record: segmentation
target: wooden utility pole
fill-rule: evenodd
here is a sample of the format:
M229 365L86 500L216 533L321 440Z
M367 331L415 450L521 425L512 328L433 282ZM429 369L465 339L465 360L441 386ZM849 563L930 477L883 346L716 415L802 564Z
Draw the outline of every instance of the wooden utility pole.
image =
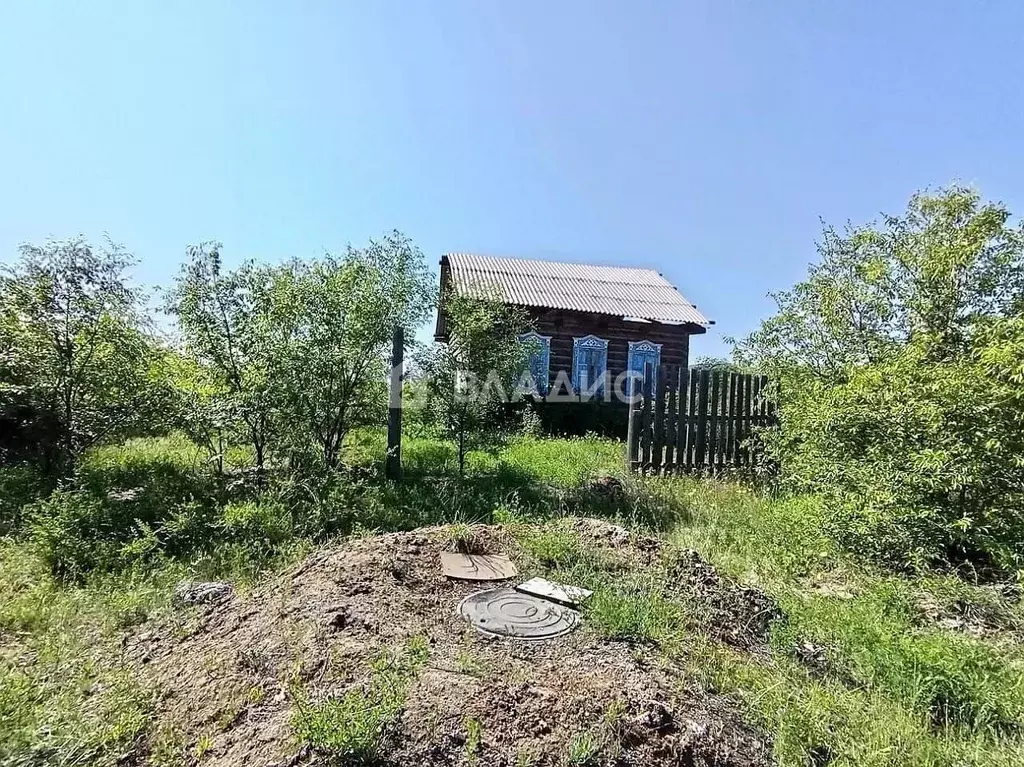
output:
M402 405L402 389L404 350L404 334L402 326L395 326L393 337L392 362L390 371L389 390L387 450L385 461L385 477L394 480L399 480L401 476L401 427Z

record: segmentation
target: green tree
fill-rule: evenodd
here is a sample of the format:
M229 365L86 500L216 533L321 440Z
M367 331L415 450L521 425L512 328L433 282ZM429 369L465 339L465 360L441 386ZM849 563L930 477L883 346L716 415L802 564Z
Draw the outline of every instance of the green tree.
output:
M344 254L307 261L294 260L275 267L246 264L231 272L223 273L218 243L206 243L189 249L189 259L171 296L170 309L178 318L188 353L194 356L205 373L192 377L192 387L202 394L192 415L198 421L191 431L219 438L225 428L233 430L253 447L257 467L262 468L269 449L298 461L313 447L326 467L336 466L345 434L355 424L382 421L385 410L386 355L394 326L416 327L428 317L432 306L431 279L422 252L400 233L394 232L361 248L348 247Z
M457 442L460 477L464 475L466 451L472 446L496 438L495 426L504 403L515 394L516 387L525 368L528 350L517 340L529 327L528 317L521 308L507 304L495 297L459 295L451 292L443 302L449 335L449 341L424 350L417 361L426 381L429 392L427 404L439 429Z
M144 328L139 292L128 284L124 274L133 261L122 247L111 242L98 249L79 237L20 247L20 260L0 274L0 365L4 373L0 396L6 419L26 418L34 424L47 423L42 435L30 425L25 434L44 440L43 456L61 473L71 473L82 450L102 439L116 437L139 427L151 414L153 388L149 376L152 349Z
M1021 310L1024 293L1024 228L1009 226L1010 213L1000 204L983 203L975 191L954 186L935 194L915 194L903 216L886 216L880 225L850 226L842 233L827 226L818 247L820 262L810 266L807 278L790 290L773 294L779 311L735 349L740 361L783 374L798 371L827 380L843 377L850 366L874 363L889 358L894 352L912 341L928 351L930 359L950 358L970 352L971 330L984 318L1014 315Z
M708 356L703 356L698 358L690 364L690 369L701 370L706 370L723 373L743 373L747 370L741 365L728 359Z
M206 242L187 248L187 259L168 298L168 310L176 316L185 344L185 352L194 357L204 371L198 371L196 385L210 398L192 412L195 419L211 418L233 432L232 436L252 446L257 469L264 467L268 444L273 438L276 424L270 370L275 352L268 337L272 332L268 310L271 276L270 269L248 263L231 272L223 272L219 242ZM218 428L214 422L198 420L190 431L212 433Z
M273 330L271 347L277 350L271 375L279 400L279 411L291 426L294 450L314 444L325 467L336 466L345 435L355 425L385 421L387 369L394 326L414 329L427 320L434 304L433 283L422 252L404 235L395 232L362 248L348 247L342 256L330 255L308 262L293 261L272 273L270 319Z
M769 450L780 462L783 482L797 490L823 493L835 503L835 533L853 545L913 565L948 559L1013 568L1024 564L1024 528L1016 511L1024 499L1021 426L1021 314L1024 303L1024 229L1010 224L1010 213L1001 205L983 202L974 191L957 187L913 197L904 215L885 217L881 224L847 228L843 235L828 227L819 246L820 260L794 289L775 295L779 311L736 348L737 358L769 374L778 391L780 428L765 435Z

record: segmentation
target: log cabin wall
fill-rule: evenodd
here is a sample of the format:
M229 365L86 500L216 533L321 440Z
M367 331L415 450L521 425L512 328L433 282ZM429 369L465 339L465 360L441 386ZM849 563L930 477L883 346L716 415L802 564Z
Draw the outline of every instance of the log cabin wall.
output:
M619 317L562 310L528 308L536 331L543 336L550 336L550 379L553 383L560 370L571 378L573 362L573 343L575 338L591 335L608 340L607 371L613 379L628 368L628 342L647 340L662 345L661 360L663 364L686 366L688 362L689 336L695 332L704 333L705 329L697 326L636 322L628 322Z

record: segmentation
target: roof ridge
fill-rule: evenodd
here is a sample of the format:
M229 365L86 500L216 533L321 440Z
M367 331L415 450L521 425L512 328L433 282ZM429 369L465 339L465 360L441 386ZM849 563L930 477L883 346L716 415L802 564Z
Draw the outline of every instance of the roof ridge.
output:
M531 263L552 264L568 266L578 266L592 268L626 271L632 270L637 271L651 272L663 276L659 269L647 266L626 266L607 264L597 264L588 262L576 261L555 260L542 258L515 256L501 256L463 251L447 251L442 253L442 257L461 256L504 262L512 262L517 261Z
M678 289L670 283L659 273L655 273L665 282L663 286L646 285L638 282L625 282L621 279L617 280L613 279L600 279L592 276L589 281L605 284L627 284L645 287L662 287L673 290L678 291ZM536 275L533 277L555 281L572 282L579 281L577 277L565 275L546 274L542 275ZM488 273L501 275L523 277L521 273L513 271L493 270L489 270Z

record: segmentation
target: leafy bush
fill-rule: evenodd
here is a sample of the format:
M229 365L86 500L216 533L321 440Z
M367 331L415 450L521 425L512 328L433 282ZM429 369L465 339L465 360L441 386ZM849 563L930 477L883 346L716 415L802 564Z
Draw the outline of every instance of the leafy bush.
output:
M218 529L219 491L211 476L193 466L197 448L185 439L175 438L140 439L91 451L83 460L75 486L56 490L51 496L27 508L31 537L56 574L71 579L80 578L90 570L118 570L157 553L177 555L206 547L214 540Z
M776 296L780 312L737 347L739 357L769 373L778 388L781 428L764 435L770 452L781 463L781 482L791 490L823 493L835 515L833 533L848 546L900 565L922 566L940 561L1011 570L1024 567L1024 527L1018 512L1024 500L1024 231L1008 225L1009 212L999 205L983 204L976 193L955 187L933 196L915 196L903 217L888 217L882 227L852 228L843 235L828 229L820 248L822 259L793 290Z
M14 466L0 469L0 536L18 532L22 526L24 507L45 495L50 485L50 479L33 466Z
M77 580L94 570L106 571L123 569L157 554L179 555L207 547L216 540L217 520L213 504L209 502L188 501L166 506L99 498L84 491L59 489L46 499L29 507L28 514L31 539L55 575L64 579Z
M294 260L275 267L246 263L232 272L223 271L219 243L204 243L188 249L189 260L169 296L169 310L177 317L188 349L198 367L189 378L189 387L199 395L187 411L190 431L215 450L224 438L251 443L256 465L262 469L269 454L294 462L312 461L329 468L337 466L344 437L354 425L383 422L386 402L385 372L394 326L416 327L429 316L433 287L423 254L402 234L395 231L361 249L348 247L344 254L307 261Z
M771 446L786 457L786 476L797 488L820 492L830 499L836 513L829 525L835 537L848 546L891 561L919 564L940 560L1017 568L1021 565L1024 522L1016 511L1024 499L1024 482L1019 473L1024 455L1024 436L1019 405L1001 391L1002 385L976 358L941 364L930 364L911 346L884 363L851 370L845 382L811 388L818 393L787 406L784 430L771 438Z
M294 534L292 518L284 507L272 501L261 502L246 501L242 502L232 502L225 506L221 513L221 523L228 537L235 540L260 542L268 547L272 548L291 538Z

